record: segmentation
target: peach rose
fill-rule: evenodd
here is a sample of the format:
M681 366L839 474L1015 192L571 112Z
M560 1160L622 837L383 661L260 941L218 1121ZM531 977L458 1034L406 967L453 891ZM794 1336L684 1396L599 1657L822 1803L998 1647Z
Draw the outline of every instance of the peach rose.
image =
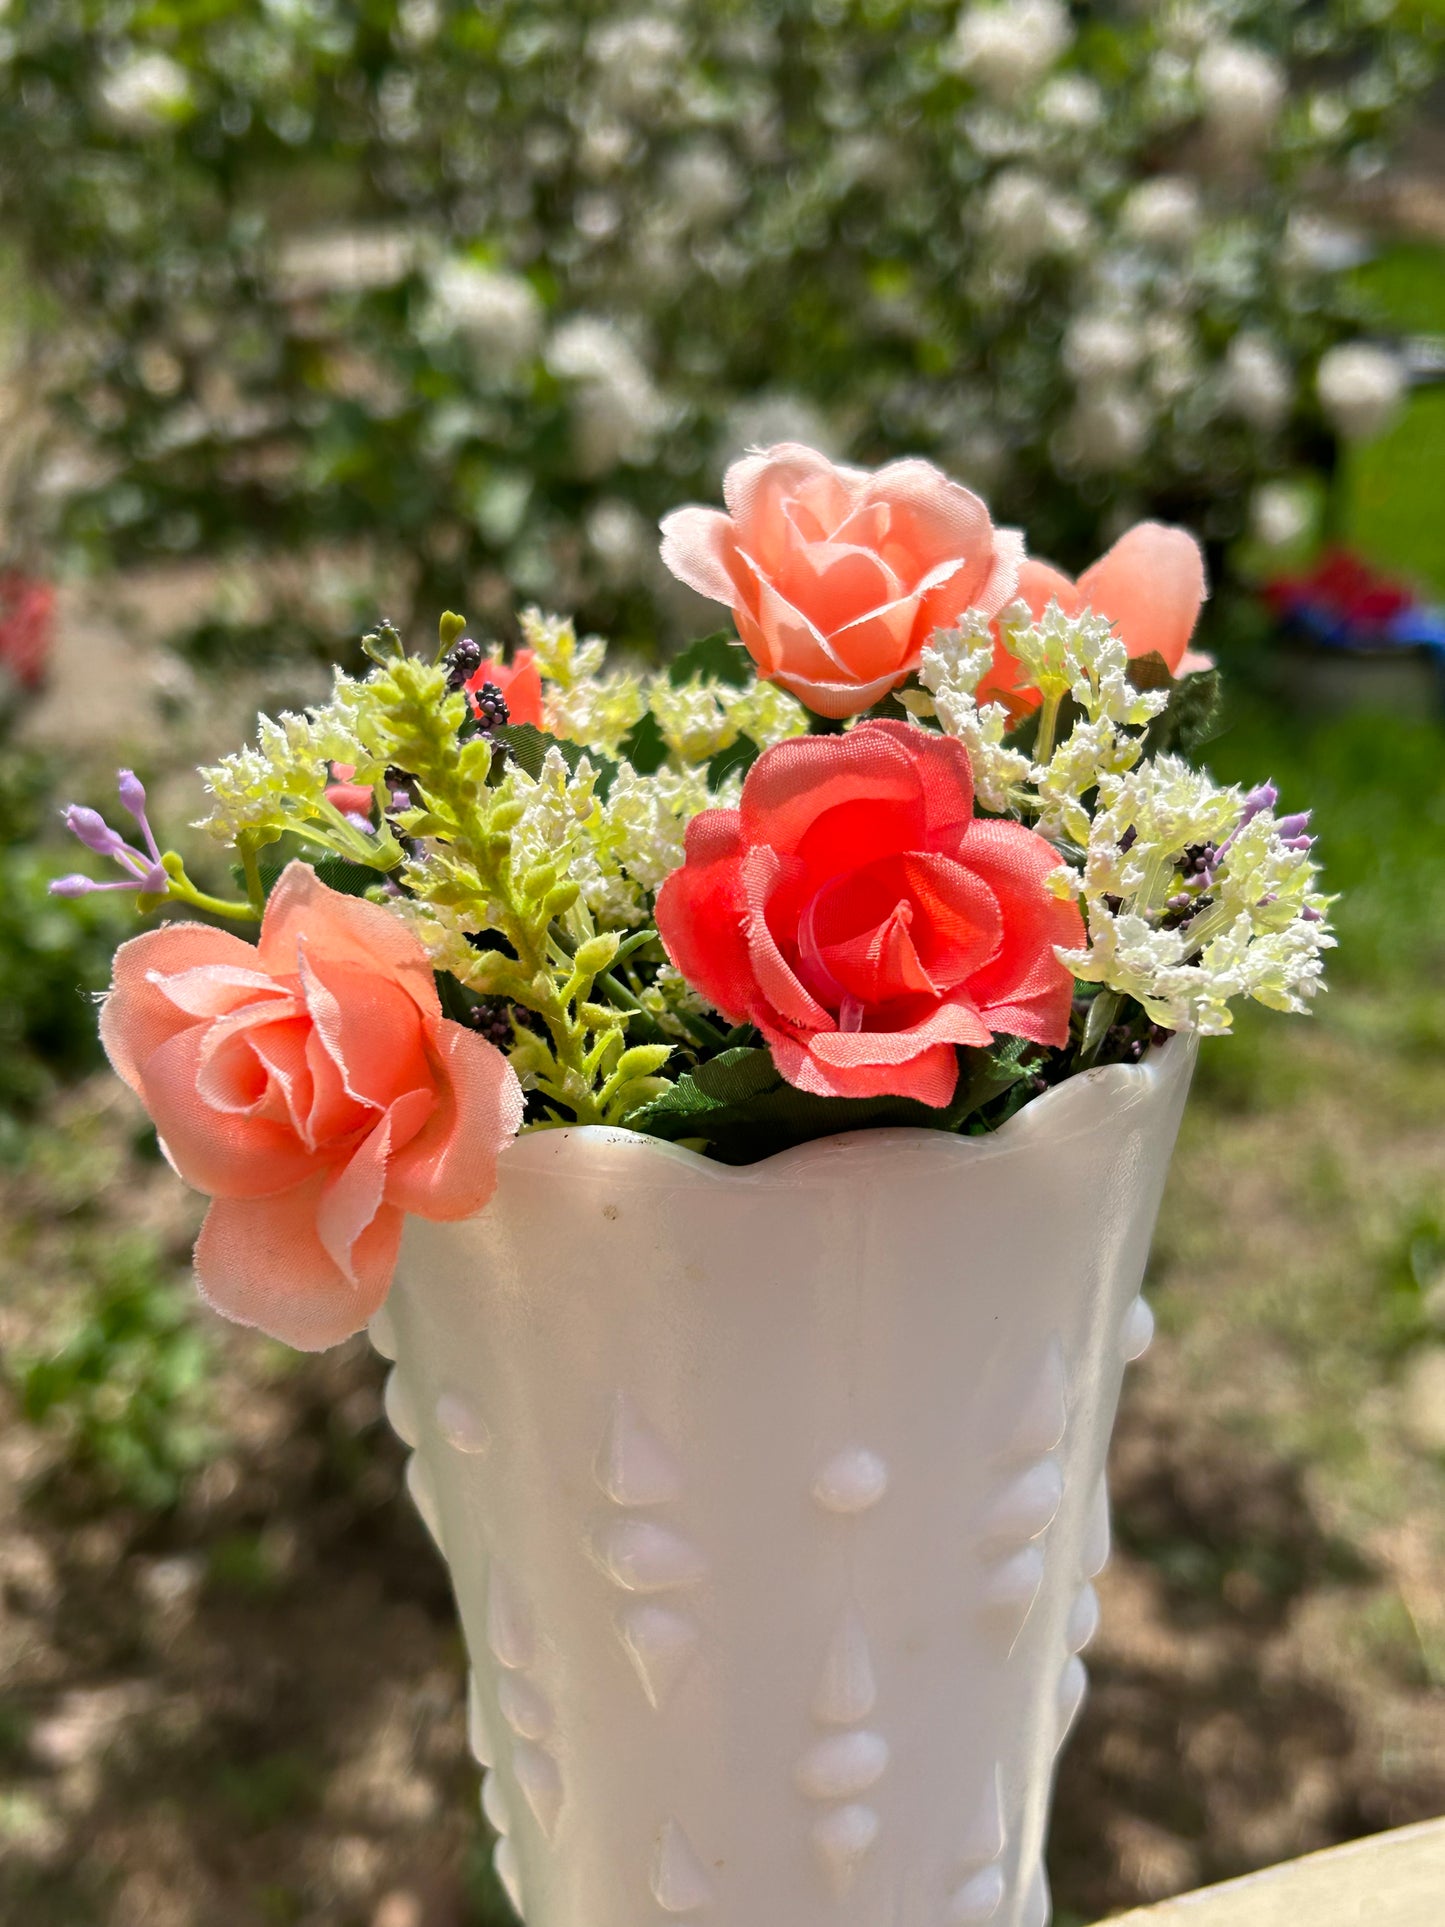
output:
M1016 593L1037 620L1055 599L1066 616L1074 617L1088 609L1109 619L1131 659L1157 653L1177 678L1212 667L1212 658L1188 649L1207 590L1203 556L1197 540L1184 529L1147 521L1132 528L1076 581L1045 562L1027 557L1019 570ZM1019 712L1038 707L1039 693L1023 681L1023 669L1007 651L995 628L994 666L977 688L978 702L999 701Z
M220 1313L306 1350L325 1348L360 1328L387 1296L406 1212L444 1221L474 1215L493 1193L497 1154L520 1127L523 1099L515 1073L499 1049L443 1016L430 967L418 942L393 916L376 905L330 891L302 863L284 871L268 902L258 945L198 924L169 924L120 947L100 1032L113 1067L146 1104L169 1161L186 1181L213 1198L194 1254L200 1293Z
M779 682L818 715L839 719L863 712L911 674L932 631L955 622L971 607L993 615L1012 597L1023 543L1017 531L994 529L985 503L922 459L900 460L873 472L839 466L800 444L783 444L745 456L728 469L723 488L728 513L692 505L663 520L662 559L671 572L695 591L731 607L740 637L764 678Z

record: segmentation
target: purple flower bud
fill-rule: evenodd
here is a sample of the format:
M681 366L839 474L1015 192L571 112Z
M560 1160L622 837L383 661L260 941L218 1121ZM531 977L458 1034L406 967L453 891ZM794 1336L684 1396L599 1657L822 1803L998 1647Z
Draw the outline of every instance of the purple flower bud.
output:
M1313 847L1315 838L1307 834L1283 839L1284 847L1292 852L1299 853L1308 853Z
M146 793L144 787L133 771L123 768L117 772L119 798L124 808L139 822L144 822L146 809Z
M1311 923L1320 923L1324 921L1323 914L1311 906L1305 905L1301 912L1302 920Z
M124 839L106 823L99 813L85 806L71 805L65 813L66 828L86 847L98 855L110 857L119 855L126 847Z
M74 873L52 880L48 887L48 894L55 897L66 898L79 898L107 887L82 874Z
M1301 813L1293 814L1277 820L1276 827L1281 837L1287 840L1300 837L1307 831L1311 812L1306 811Z
M1271 780L1267 780L1248 793L1244 800L1244 812L1243 821L1248 822L1267 809L1272 809L1278 801L1278 792Z

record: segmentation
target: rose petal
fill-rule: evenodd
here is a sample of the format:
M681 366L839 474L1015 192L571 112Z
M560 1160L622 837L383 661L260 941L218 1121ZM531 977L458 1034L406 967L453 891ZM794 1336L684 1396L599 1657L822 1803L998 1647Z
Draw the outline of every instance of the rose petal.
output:
M353 1277L346 1277L326 1250L316 1228L325 1178L317 1176L275 1196L257 1199L221 1198L211 1205L195 1250L196 1277L201 1296L218 1312L237 1323L258 1328L297 1349L322 1350L361 1329L385 1299L395 1266L405 1214L384 1203L349 1251Z
M204 1062L207 1026L196 1025L170 1039L149 1055L142 1071L140 1091L175 1168L191 1186L213 1195L239 1198L268 1195L292 1187L315 1170L315 1159L298 1140L287 1123L212 1108L199 1094L198 1085Z
M723 481L723 498L736 526L739 542L769 571L781 563L786 533L784 507L788 497L797 495L825 532L835 530L850 511L864 477L858 471L839 468L819 452L798 444L784 443L765 450L750 452L729 467Z
M497 1156L521 1127L524 1099L518 1079L505 1055L493 1045L455 1022L443 1019L436 1042L441 1074L436 1084L436 1106L418 1134L392 1155L386 1187L387 1201L429 1219L447 1221L471 1216L482 1209L495 1189Z
M737 549L737 537L730 517L720 511L690 505L670 513L661 523L661 559L669 571L689 588L712 600L731 605L737 592L728 564Z
M138 1094L141 1068L154 1050L194 1020L163 992L159 980L205 966L255 972L257 960L255 948L229 933L192 923L171 924L126 941L117 950L112 965L112 984L100 1014L100 1038L114 1070Z
M1084 606L1083 598L1073 580L1051 565L1036 558L1026 557L1021 565L1017 586L1017 596L1027 604L1031 614L1036 621L1042 617L1050 603L1056 601L1065 617L1077 616Z
M782 953L768 921L769 901L783 876L785 861L776 850L764 846L747 850L741 861L741 879L745 897L744 928L747 944L747 958L758 997L767 1010L786 1021L806 1027L831 1026L833 1018L805 987Z
M914 724L890 719L880 719L861 724L850 733L850 740L884 740L897 747L912 765L923 804L923 846L950 854L973 819L973 770L963 743L934 730L924 730Z
M282 1033L275 1045L283 1083L290 1080L291 1070L286 1036L295 1030L299 1014L304 1053L305 1013L299 999L288 997L259 1001L198 1029L201 1040L198 1061L197 1094L204 1104L218 1110L250 1115L267 1115L284 1122L290 1113L283 1089L274 1093L278 1101L268 1106L266 1099L272 1095L272 1078L267 1062L255 1050L255 1040L274 1031Z
M910 596L866 612L829 636L829 648L843 666L862 682L890 673L901 677L916 667L926 637L919 620L920 604L916 597Z
M1112 621L1131 658L1157 652L1176 673L1192 636L1207 589L1203 554L1197 541L1183 529L1148 522L1135 526L1078 579L1080 602Z
M812 827L839 805L859 804L888 813L889 827L875 849L908 847L911 837L922 841L926 830L926 808L914 762L880 725L867 724L838 737L797 737L773 746L760 757L748 773L740 805L739 828L746 846L764 845L785 855L797 853ZM959 747L964 771L968 770L967 754Z
M390 1157L395 1139L412 1140L436 1104L433 1094L425 1089L408 1092L378 1121L344 1164L334 1169L323 1184L316 1215L316 1230L321 1243L349 1284L357 1285L356 1253L365 1234L381 1208L386 1188Z
M734 1023L748 1020L757 995L743 930L747 907L740 871L742 848L737 810L712 809L693 818L686 830L686 862L667 877L658 894L655 910L656 927L672 963L702 995Z
M1054 955L1054 946L1079 947L1086 941L1083 920L1076 903L1053 896L1045 880L1058 866L1057 853L1036 834L1017 824L982 820L973 824L962 846L962 859L1007 905L1004 938L996 957L969 978L967 989L993 1030L1059 1048L1067 1042L1074 978Z
M809 677L784 668L764 672L766 679L773 681L793 695L817 716L829 719L844 719L863 713L904 681L911 672L910 667L903 667L865 683Z
M306 865L298 861L288 865L269 897L257 954L263 969L281 977L299 969L299 948L304 938L312 963L321 958L387 977L402 986L424 1016L439 1021L441 1011L432 971L421 944L399 919L380 906L330 890Z
M871 477L859 503L865 512L873 503L885 503L890 513L885 550L908 588L915 588L925 575L941 561L965 558L976 571L981 586L991 564L993 530L988 508L978 496L949 478L927 461L912 457L886 464ZM905 554L913 565L905 576L899 561ZM838 532L838 539L850 539L846 523Z
M427 1051L428 1026L406 988L374 967L370 969L341 961L302 938L300 976L306 1006L318 1035L341 1075L345 1091L356 1100L380 1110L390 1105L401 1093L429 1082Z

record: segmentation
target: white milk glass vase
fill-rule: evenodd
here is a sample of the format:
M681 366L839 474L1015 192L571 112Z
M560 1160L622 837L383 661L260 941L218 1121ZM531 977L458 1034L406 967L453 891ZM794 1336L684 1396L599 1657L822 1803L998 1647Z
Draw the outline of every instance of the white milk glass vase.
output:
M470 1718L502 1882L530 1927L975 1927L1044 1927L1051 1912L1043 1861L1055 1760L1086 1691L1083 1650L1098 1620L1092 1585L1110 1550L1105 1460L1125 1363L1147 1345L1153 1321L1138 1292L1195 1053L1181 1037L1142 1063L1075 1075L980 1139L903 1128L839 1135L736 1169L651 1138L598 1127L525 1134L502 1155L494 1200L469 1222L408 1224L396 1286L372 1332L394 1362L387 1411L413 1452L408 1484L450 1567L471 1660Z

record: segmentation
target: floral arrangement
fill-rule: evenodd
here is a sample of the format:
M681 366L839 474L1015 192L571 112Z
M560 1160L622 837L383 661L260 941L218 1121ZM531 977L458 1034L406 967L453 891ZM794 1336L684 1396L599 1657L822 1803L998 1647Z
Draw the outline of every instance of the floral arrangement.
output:
M62 879L58 892L132 891L142 912L177 904L260 930L257 943L207 923L170 922L122 946L100 1025L113 1064L146 1104L177 1172L214 1200L196 1251L200 1288L219 1310L309 1347L356 1330L386 1294L405 1213L457 1219L483 1208L502 1148L519 1128L622 1126L739 1163L821 1135L894 1123L986 1133L1061 1078L1140 1055L1172 1031L1225 1032L1240 997L1299 1012L1319 987L1329 929L1305 815L1278 815L1274 788L1222 788L1184 759L1208 723L1216 675L1189 646L1206 587L1198 544L1178 528L1138 525L1075 582L1031 556L976 495L916 458L867 473L790 443L747 455L727 472L724 510L684 507L663 522L662 558L677 577L730 610L733 624L659 671L609 661L605 643L531 610L510 663L444 615L436 652L414 655L385 623L364 642L373 667L308 712L261 719L256 743L202 772L210 802L201 826L234 861L235 900L207 894L153 832L141 782L121 772L130 841L90 809L71 807L70 828L121 875Z

